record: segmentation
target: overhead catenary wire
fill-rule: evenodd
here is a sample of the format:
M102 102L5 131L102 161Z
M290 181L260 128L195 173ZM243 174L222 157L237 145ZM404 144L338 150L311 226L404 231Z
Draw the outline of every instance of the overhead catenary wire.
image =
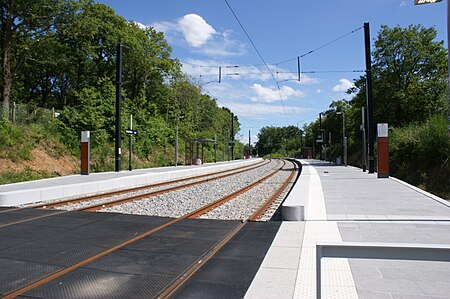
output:
M272 66L276 66L292 61L299 59L297 58L302 58L319 50L344 38L364 28L364 26L361 26L341 36L323 44L298 56L275 63L267 63L263 60L264 64L255 64L241 65L233 64L226 66L222 66L227 68L230 67L255 67L264 66L268 67L269 65ZM220 66L204 65L187 62L181 62L194 66L209 68L216 68ZM225 0L225 1L228 5L230 7L227 1ZM259 55L259 52L256 48L256 50ZM246 29L243 29L246 34L247 34L245 30ZM250 40L252 44L253 45L254 45L252 41ZM231 8L229 9L232 10Z
M364 28L364 26L361 26L343 35L324 44L314 49L310 50L305 53L293 58L289 59L276 63L276 65L278 65L286 63L291 61L296 60L299 58L302 58L310 54L314 53L314 52L323 48L346 37Z
M267 69L274 81L275 81L280 98L282 104L284 115L286 119L287 122L288 120L286 113L283 99L281 91L279 84L277 80L265 61L260 52L253 41L241 22L236 14L230 5L227 0L224 0L228 7L240 26L243 31L255 50L261 60Z
M225 107L234 113L234 114L239 116L239 118L247 121L253 123L253 124L258 126L258 128L262 126L261 125L257 123L257 121L249 119L250 118L243 117L243 116L239 114L234 111L232 111L232 109L228 107L228 105L223 102L211 93L208 89L203 86L201 87L205 92L205 93L215 100L220 103Z

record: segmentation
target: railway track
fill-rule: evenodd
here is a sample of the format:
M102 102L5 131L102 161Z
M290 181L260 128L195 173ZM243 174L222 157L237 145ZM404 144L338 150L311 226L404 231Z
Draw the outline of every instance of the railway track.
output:
M118 244L86 259L66 267L32 283L7 294L3 298L13 298L41 286L77 269L138 241L146 237L161 231L164 229L174 225L184 219L195 218L206 213L223 204L230 201L260 184L265 182L283 169L285 164L284 160L282 165L259 180L255 182L250 186L246 186L235 192L183 215L175 219L171 219L165 223ZM173 295L182 286L204 265L230 240L250 221L258 219L265 211L279 196L282 191L276 192L263 204L254 212L235 226L222 238L194 263L169 284L158 296L162 298L167 298ZM292 166L292 173L279 189L284 189L292 179L296 172L295 168Z
M164 182L120 190L94 195L56 201L23 207L21 207L0 211L0 213L16 212L27 208L60 209L53 212L42 215L30 217L7 223L0 224L0 228L44 218L59 215L73 211L97 211L109 207L146 198L155 196L188 187L193 186L231 176L262 167L270 163L270 159L258 163L255 165L236 168L231 170L227 170L214 173L185 178ZM82 204L82 207L69 208L76 204ZM117 196L123 196L118 199L110 199ZM138 195L130 195L128 194L139 193Z

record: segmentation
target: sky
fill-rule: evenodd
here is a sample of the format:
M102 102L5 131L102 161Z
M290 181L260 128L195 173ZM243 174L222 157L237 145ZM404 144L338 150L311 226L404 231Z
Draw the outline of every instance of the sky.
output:
M447 48L447 4L445 0L439 3L414 6L414 0L324 0L318 1L296 0L152 0L98 0L114 9L117 14L142 26L152 26L158 31L162 31L172 49L172 58L178 58L183 65L183 71L194 79L201 88L202 92L216 98L218 106L225 106L238 116L241 126L238 138L247 143L249 130L253 144L257 139L257 134L262 127L269 126L279 127L292 125L301 127L316 120L320 112L328 110L332 101L352 98L344 92L353 85L354 80L364 74L365 67L363 23L369 22L373 51L373 42L382 25L405 27L420 24L426 27L436 27L438 34L436 40L443 41ZM300 57L300 82L298 78L298 57ZM223 75L219 83L219 66Z

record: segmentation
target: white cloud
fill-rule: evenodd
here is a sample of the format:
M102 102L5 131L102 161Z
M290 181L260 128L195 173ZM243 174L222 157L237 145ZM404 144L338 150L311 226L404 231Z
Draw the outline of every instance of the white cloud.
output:
M186 40L188 44L194 47L200 47L208 41L213 35L217 33L215 29L209 24L200 16L196 14L188 14L179 19L178 22Z
M246 51L246 45L236 40L232 40L232 30L225 30L221 32L216 31L212 25L208 24L202 16L195 14L188 14L171 23L170 21L158 22L151 25L153 27L158 31L164 32L166 39L172 43L178 43L183 39L191 49L194 52L209 56L217 57L236 56L243 55Z
M133 21L140 29L144 30L148 27L147 26L139 22L135 21Z
M406 1L402 1L400 4L401 7L407 6L407 2Z
M280 93L281 93L283 100L286 100L293 97L304 97L305 93L300 90L294 89L288 86L282 86L279 93L278 89L273 89L268 87L264 87L259 84L254 83L252 87L253 90L256 94L256 96L251 96L251 100L255 102L262 102L269 103L273 102L280 101Z
M321 94L323 91L320 89L316 89L316 93Z
M300 84L307 85L318 84L319 82L320 81L316 78L308 76L310 75L305 74L301 74L300 82L299 80L298 83Z
M157 31L167 33L165 32L174 31L179 31L179 29L177 25L178 24L173 22L169 22L163 21L165 22L156 22L149 26L151 26Z
M162 22L158 22L151 25L155 30L163 32L167 35L181 33L188 44L193 47L197 48L202 46L216 34L217 34L216 30L209 24L200 16L196 14L187 14L174 22L170 22L166 21Z
M340 83L334 86L332 90L336 92L345 92L350 88L354 87L354 83L349 80L344 78L339 80Z

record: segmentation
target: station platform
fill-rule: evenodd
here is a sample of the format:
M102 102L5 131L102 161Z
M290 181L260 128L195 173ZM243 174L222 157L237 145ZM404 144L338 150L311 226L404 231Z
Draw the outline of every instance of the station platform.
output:
M251 165L262 161L262 157L253 159L229 161L213 163L206 163L202 165L180 166L164 167L132 170L133 171L124 170L117 172L109 172L93 173L89 175L73 175L46 179L12 184L0 185L0 207L39 202L49 200L67 198L110 191L118 189L135 187L141 185L154 183L195 175L199 175Z
M370 174L354 167L336 166L332 164L315 160L299 160L302 164L302 174L296 186L302 186L301 190L292 190L287 201L304 206L304 221L283 221L273 242L244 298L316 298L316 244L324 242L357 242L361 244L393 244L412 243L421 245L450 244L450 205L447 201L394 178L378 179L376 174ZM450 298L450 262L408 261L377 259L360 259L322 258L321 298L373 298L380 299L421 298Z

